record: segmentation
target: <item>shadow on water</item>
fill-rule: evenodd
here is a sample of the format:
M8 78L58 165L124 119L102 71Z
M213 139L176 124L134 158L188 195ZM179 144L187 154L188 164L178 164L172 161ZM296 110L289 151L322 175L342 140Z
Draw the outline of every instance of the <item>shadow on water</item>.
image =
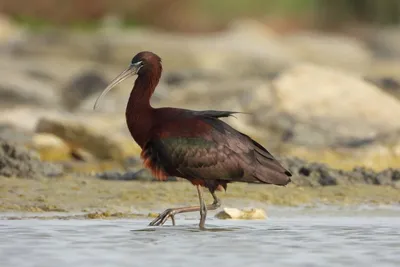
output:
M171 224L166 224L162 226L148 226L146 225L138 229L131 229L130 232L146 232L169 233L178 233L182 232L203 233L234 232L243 232L241 233L256 231L272 231L270 232L288 231L287 227L281 226L271 225L267 222L263 221L232 220L223 221L219 220L217 224L213 224L213 219L208 223L206 223L206 229L200 229L198 225L198 221L182 221L174 226Z
M196 225L185 225L175 226L169 225L165 225L163 226L148 226L147 228L130 230L132 232L169 232L173 231L194 232L227 232L247 229L249 228L241 227L231 227L223 226L223 227L211 225L207 226L206 229L201 229Z

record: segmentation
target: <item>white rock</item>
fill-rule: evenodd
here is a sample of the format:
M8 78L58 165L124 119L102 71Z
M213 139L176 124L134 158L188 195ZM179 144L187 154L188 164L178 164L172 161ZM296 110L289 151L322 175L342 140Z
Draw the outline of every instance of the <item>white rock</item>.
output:
M13 108L9 108L1 110L0 115L0 123L10 124L20 128L27 131L34 131L36 126L39 119L45 116L49 116L49 109L32 107L20 106L14 106ZM51 117L64 117L66 114L57 110L51 110Z
M40 133L34 135L30 145L34 150L38 151L41 156L41 160L60 160L69 159L71 154L71 148L60 138L52 134Z
M138 154L139 148L131 137L123 134L119 128L124 117L122 115L121 119L107 119L104 117L91 117L91 119L82 117L83 118L52 118L48 116L42 118L39 120L36 128L36 132L41 133L50 133L59 137L69 144L72 147L78 149L82 149L90 153L99 159L112 160L123 160L127 157ZM89 120L91 124L87 124Z
M236 208L225 208L220 212L215 215L216 218L221 219L234 219L255 220L260 220L265 219L268 217L263 209L258 209L240 210Z
M58 147L62 148L66 148L68 147L63 140L56 136L52 134L48 134L44 133L42 134L38 134L34 135L32 139L32 143L33 147L38 149L53 148L58 148Z
M400 114L400 102L373 85L368 83L360 78L355 76L348 75L340 71L331 68L308 64L299 64L287 70L272 83L277 97L277 106L279 111L290 115L298 121L304 122L304 125L316 125L320 128L344 138L366 138L375 136L378 132L393 131L400 128L400 120L395 119L394 114Z

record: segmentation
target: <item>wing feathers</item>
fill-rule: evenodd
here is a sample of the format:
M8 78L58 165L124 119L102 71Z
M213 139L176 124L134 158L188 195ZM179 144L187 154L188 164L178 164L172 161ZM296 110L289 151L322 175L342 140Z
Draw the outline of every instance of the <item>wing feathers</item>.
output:
M195 133L191 137L179 136L181 126L178 119L173 122L178 124L176 128L168 125L169 134L168 137L161 137L164 135L155 132L154 135L144 147L144 155L151 160L151 164L160 177L163 172L171 176L178 176L189 179L203 179L206 181L216 180L245 182L252 183L264 183L280 185L285 185L289 183L291 174L262 146L248 136L237 131L224 122L216 118L229 116L236 112L222 111L203 111L191 113L196 115L192 119L206 124L209 130ZM162 131L162 126L157 130ZM185 117L185 123L189 118Z
M222 111L210 110L207 110L203 111L191 111L191 113L197 116L209 117L216 118L233 116L233 114L236 114L241 113L243 112L229 111Z

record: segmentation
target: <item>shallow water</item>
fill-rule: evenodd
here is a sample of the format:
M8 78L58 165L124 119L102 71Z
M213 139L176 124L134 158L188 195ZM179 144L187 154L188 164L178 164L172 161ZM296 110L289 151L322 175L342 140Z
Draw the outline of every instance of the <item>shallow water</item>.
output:
M55 266L59 267L68 266L158 266L241 266L330 266L400 266L400 211L384 212L365 211L356 213L337 211L332 213L290 211L278 212L265 221L227 221L207 218L208 231L198 231L196 217L185 219L177 217L177 226L147 227L148 220L40 220L36 219L18 220L0 220L0 267Z

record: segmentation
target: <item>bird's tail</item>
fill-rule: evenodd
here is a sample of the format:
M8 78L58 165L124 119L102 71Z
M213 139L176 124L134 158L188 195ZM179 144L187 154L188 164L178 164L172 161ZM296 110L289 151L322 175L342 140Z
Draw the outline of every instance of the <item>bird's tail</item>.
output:
M255 172L253 175L258 181L265 183L277 185L284 186L290 183L292 174L281 165L265 148L258 144L254 147L255 152L255 156L257 161L256 164Z

